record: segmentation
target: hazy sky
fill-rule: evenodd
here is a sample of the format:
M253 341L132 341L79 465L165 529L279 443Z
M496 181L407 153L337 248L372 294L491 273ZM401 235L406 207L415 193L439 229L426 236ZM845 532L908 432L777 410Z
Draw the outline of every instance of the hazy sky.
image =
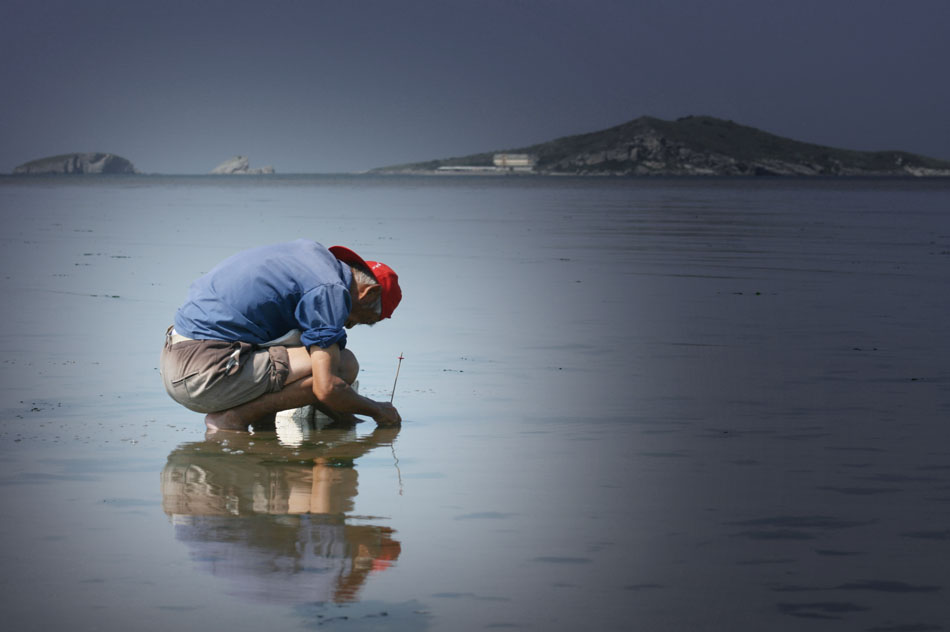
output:
M108 151L129 158L141 172L205 173L234 154L248 155L253 166L273 165L279 172L337 172L528 145L571 134L599 130L645 114L669 119L691 114L710 114L801 140L854 149L902 149L950 160L950 3L945 0L675 0L659 1L563 0L207 1L1 0L0 11L0 173L37 157L77 151Z

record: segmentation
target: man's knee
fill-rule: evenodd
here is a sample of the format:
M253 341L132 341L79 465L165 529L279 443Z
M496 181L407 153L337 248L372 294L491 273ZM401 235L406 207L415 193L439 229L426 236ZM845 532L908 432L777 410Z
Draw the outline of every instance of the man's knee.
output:
M355 355L349 349L345 349L341 351L339 377L349 384L351 384L356 381L359 371L359 363Z

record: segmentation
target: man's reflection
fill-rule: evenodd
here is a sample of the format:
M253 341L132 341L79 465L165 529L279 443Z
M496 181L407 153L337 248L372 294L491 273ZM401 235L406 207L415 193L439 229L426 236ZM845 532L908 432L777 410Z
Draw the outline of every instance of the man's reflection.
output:
M188 543L196 564L215 575L234 581L236 595L273 602L352 602L370 573L388 568L400 555L400 543L393 538L395 531L388 527L347 523L347 513L352 512L359 482L354 460L380 446L391 446L400 428L379 426L370 434L359 438L353 429L324 429L312 435L311 440L291 448L280 444L275 435L209 435L205 441L180 445L169 456L161 478L164 511L172 518L178 539Z

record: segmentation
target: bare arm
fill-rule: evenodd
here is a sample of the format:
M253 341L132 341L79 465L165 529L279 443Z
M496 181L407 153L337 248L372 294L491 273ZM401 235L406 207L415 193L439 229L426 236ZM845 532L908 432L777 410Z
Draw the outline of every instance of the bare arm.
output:
M310 349L313 383L313 393L321 403L338 412L363 415L371 417L379 424L397 424L401 422L401 418L395 407L388 403L374 401L357 393L338 375L340 371L340 348L336 345L324 348L314 345Z

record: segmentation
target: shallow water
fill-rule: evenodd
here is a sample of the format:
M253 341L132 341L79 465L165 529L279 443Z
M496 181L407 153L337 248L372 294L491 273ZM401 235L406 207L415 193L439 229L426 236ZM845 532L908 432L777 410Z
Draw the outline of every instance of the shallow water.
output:
M950 246L950 184L945 181L294 177L244 179L147 177L67 179L0 179L0 210L4 217L0 386L0 579L7 624L16 629L301 629L475 630L494 626L521 629L935 630L945 626L950 544L950 450L947 446ZM406 298L392 321L351 332L364 394L388 399L400 352L405 354L394 399L406 422L398 431L305 429L222 440L205 437L201 417L176 406L162 391L156 365L164 331L192 279L238 249L302 236L349 246L398 270Z

